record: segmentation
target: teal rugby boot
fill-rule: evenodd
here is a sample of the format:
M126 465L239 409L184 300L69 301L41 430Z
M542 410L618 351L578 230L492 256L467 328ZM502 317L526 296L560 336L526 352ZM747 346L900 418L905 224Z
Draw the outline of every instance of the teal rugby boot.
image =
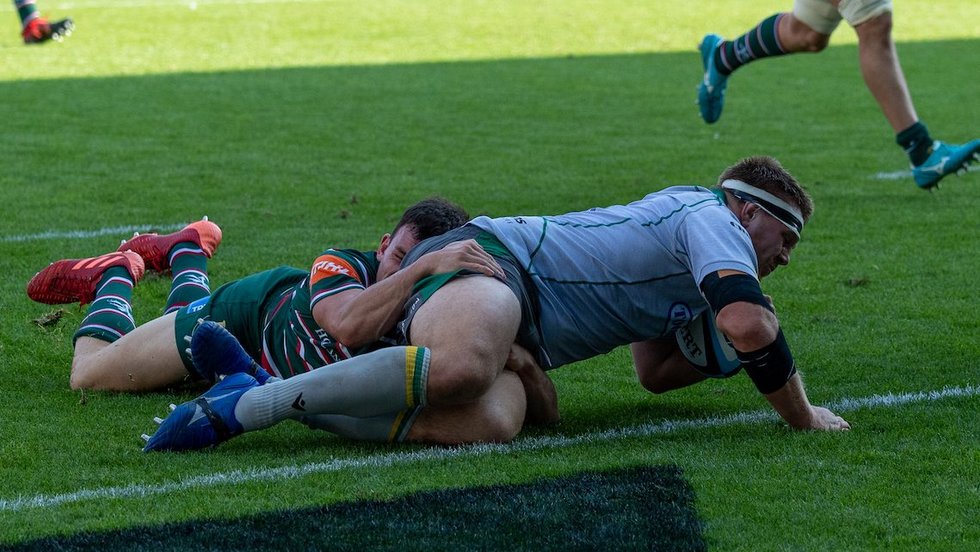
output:
M936 187L941 179L949 174L967 171L970 163L980 161L980 138L963 145L946 144L939 141L933 143L929 157L920 165L912 167L912 172L916 185L923 189L930 189Z
M715 63L715 55L718 48L723 41L721 36L714 34L707 34L699 45L704 71L703 81L698 88L698 103L701 116L705 122L710 124L715 122L720 118L724 103L724 98L728 77L718 72Z

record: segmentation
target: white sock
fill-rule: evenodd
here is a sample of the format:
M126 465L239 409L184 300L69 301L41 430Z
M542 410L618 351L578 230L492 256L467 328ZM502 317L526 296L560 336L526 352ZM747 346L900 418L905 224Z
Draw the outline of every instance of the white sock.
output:
M387 348L319 368L281 381L269 382L244 393L235 408L234 414L246 432L269 427L283 420L323 414L337 414L362 418L368 418L397 412L425 404L425 391L431 351L422 347L402 347Z

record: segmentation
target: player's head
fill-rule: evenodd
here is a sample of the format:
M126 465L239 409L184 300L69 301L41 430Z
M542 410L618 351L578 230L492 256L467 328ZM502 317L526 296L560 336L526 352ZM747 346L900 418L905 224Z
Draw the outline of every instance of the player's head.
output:
M789 172L785 170L776 159L766 156L757 156L744 159L726 169L720 176L718 180L718 186L726 190L726 194L737 199L741 199L734 195L732 190L724 185L726 181L738 181L772 194L789 203L796 206L802 216L802 223L808 221L813 211L813 201L806 191Z
M813 213L813 200L797 181L774 158L761 156L747 158L726 169L719 178L718 186L724 192L727 203L751 236L757 257L760 278L770 274L777 266L788 264L791 252L798 242L804 225Z
M381 280L397 271L405 254L422 240L445 233L466 223L470 218L467 212L459 206L439 197L433 197L418 202L407 209L391 233L384 235L377 251L379 263L377 278Z
M418 202L407 209L403 214L400 220L391 233L392 237L403 227L411 227L413 236L419 241L445 233L466 223L470 218L467 212L461 207L441 197L432 197Z

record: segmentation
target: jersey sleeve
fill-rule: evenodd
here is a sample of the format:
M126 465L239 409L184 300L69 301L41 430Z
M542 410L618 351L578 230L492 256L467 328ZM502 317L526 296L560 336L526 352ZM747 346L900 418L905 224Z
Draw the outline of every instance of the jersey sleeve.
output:
M363 290L370 284L366 268L357 257L344 251L331 249L326 251L316 258L310 270L310 308L324 298L349 290Z
M679 253L687 257L691 272L698 286L708 274L722 270L736 270L758 278L756 255L749 234L726 206L711 206L691 212L679 227L676 238Z

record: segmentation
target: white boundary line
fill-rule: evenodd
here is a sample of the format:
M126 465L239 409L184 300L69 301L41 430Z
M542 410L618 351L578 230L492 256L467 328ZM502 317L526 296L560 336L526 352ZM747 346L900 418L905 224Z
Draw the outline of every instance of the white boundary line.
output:
M912 179L912 172L909 168L905 170L901 170L888 172L880 172L876 173L869 178L880 180L895 180ZM980 172L980 165L973 163L975 164L967 164L963 167L966 173L975 172Z
M534 451L628 438L643 437L691 429L699 429L774 421L778 418L773 411L766 409L708 418L667 421L570 436L548 436L515 440L509 444L488 444L446 448L428 448L407 452L384 453L361 458L339 459L301 465L262 469L239 470L192 477L168 483L154 484L131 484L126 486L85 489L71 493L4 499L0 499L0 512L15 512L36 508L43 509L90 500L140 498L214 486L300 478L307 475L365 468L382 468L419 462ZM831 410L845 412L864 408L893 407L911 403L934 401L955 397L974 397L980 395L980 386L946 388L936 391L914 392L841 399L827 405Z
M46 10L56 9L66 11L77 9L101 9L140 8L180 8L194 10L200 7L214 6L258 5L271 4L326 4L337 3L337 0L117 0L113 1L101 0L69 0L59 1L44 2Z
M187 223L179 224L155 225L126 226L110 227L93 230L59 231L52 230L34 234L7 236L0 236L0 242L25 242L55 239L84 239L109 235L130 235L134 232L146 232L151 230L168 231L183 228Z
M872 175L872 178L878 180L897 180L910 179L912 178L912 174L911 170L898 170L900 171L884 172L879 172Z

